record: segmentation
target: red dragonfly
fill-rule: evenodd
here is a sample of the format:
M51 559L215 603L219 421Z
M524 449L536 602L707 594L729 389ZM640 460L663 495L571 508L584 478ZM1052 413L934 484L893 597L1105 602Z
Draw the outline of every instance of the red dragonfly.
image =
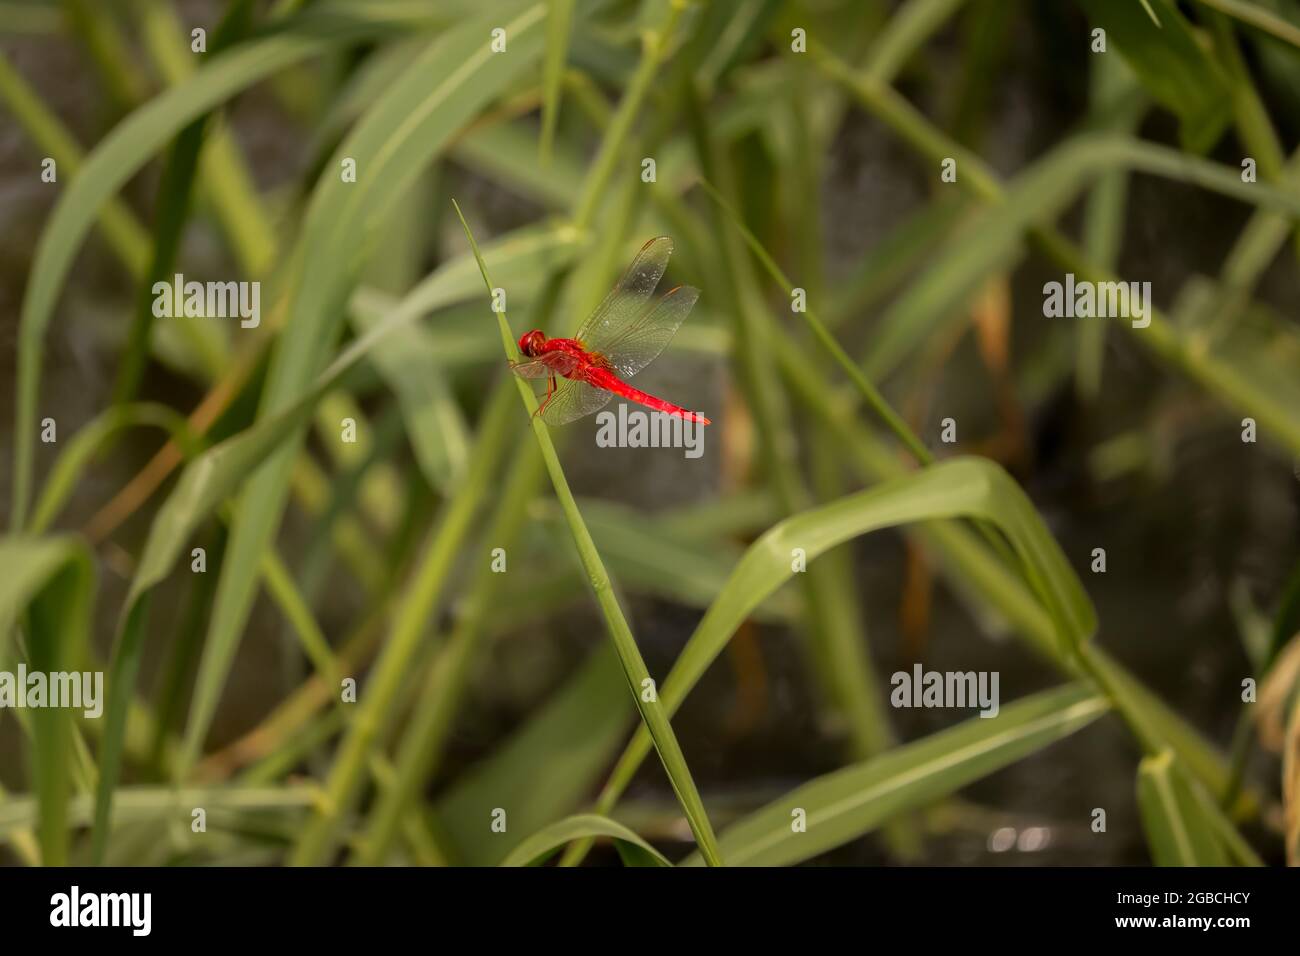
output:
M674 287L654 304L650 299L664 272L674 244L669 237L659 237L646 242L617 284L572 338L548 338L538 329L523 334L517 346L530 361L512 362L510 367L522 378L548 378L548 392L537 412L548 425L561 425L592 414L617 395L660 412L707 425L710 419L632 387L625 381L645 367L663 351L699 297L699 289L687 286Z

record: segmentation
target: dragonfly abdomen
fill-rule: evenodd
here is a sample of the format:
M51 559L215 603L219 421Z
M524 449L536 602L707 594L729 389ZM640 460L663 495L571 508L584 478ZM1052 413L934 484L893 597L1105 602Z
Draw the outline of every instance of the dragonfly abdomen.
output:
M704 416L635 388L612 373L602 369L593 369L587 381L594 386L605 389L619 396L657 411L682 418L687 421L696 422L706 425L712 423Z

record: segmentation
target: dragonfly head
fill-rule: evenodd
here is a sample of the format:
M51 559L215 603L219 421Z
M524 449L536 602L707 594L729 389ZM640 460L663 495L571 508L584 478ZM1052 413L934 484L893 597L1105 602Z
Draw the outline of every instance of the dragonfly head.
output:
M524 355L530 358L536 358L540 353L541 347L546 338L543 332L535 329L528 332L521 336L518 343L519 350Z

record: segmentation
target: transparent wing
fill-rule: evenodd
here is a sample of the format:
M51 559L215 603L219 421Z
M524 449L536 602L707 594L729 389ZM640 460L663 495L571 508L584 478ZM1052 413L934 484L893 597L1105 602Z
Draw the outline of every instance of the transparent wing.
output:
M641 316L629 322L599 350L623 379L633 376L657 357L666 347L698 299L700 291L694 287L680 286L668 292L652 307L645 309Z
M612 397L612 393L604 389L600 389L580 380L562 379L541 414L543 421L549 426L563 425L591 414L603 407Z
M673 250L673 243L670 237L658 237L644 244L619 281L574 336L589 350L605 353L605 344L620 332L625 325L640 316L663 275Z
M567 353L559 352L549 352L538 359L520 362L512 362L510 367L517 376L527 379L546 378L553 376L564 376L573 370L577 363L576 359Z

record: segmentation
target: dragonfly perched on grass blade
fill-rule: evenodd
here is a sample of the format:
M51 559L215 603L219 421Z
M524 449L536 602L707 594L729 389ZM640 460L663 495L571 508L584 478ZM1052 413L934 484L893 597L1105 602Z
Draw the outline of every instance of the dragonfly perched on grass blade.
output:
M659 237L646 242L619 281L573 338L547 338L541 330L531 330L519 338L519 350L528 360L510 363L514 373L524 378L545 378L549 382L546 396L537 412L548 425L561 425L594 413L616 395L663 413L707 425L709 418L637 389L625 382L661 354L699 297L699 290L688 286L674 287L655 303L650 299L664 272L674 247L671 238Z

